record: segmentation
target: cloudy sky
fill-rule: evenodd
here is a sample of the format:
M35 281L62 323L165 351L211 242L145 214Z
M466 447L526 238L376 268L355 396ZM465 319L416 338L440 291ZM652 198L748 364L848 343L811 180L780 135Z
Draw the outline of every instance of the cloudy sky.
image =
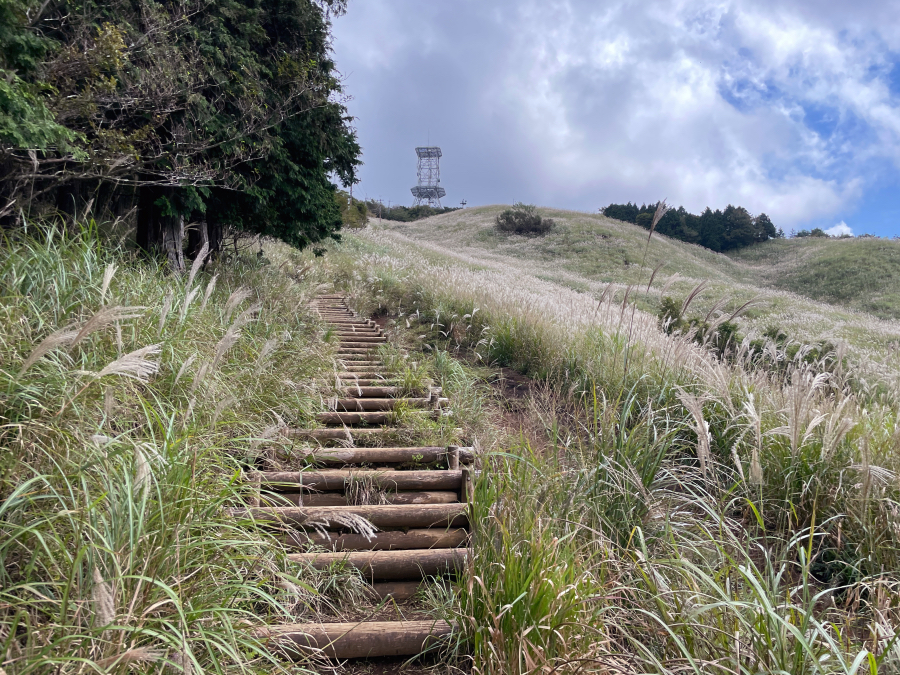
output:
M698 213L706 206L744 205L753 213L765 212L786 231L817 226L890 236L900 231L900 2L756 0L643 0L634 2L575 0L351 0L347 14L334 20L334 54L345 83L366 161L354 194L409 205L416 178L416 145L440 145L444 205L524 202L590 211L614 201L654 202L662 198Z

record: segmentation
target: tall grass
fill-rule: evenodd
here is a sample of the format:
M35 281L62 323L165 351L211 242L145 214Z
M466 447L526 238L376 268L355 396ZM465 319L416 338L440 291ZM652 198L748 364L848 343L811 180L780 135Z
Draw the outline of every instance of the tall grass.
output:
M309 378L330 363L329 347L317 340L318 325L305 308L318 279L297 283L278 269L249 258L192 270L188 280L168 276L164 267L106 243L92 222L74 233L45 224L7 236L0 247L0 462L0 665L6 673L169 672L277 672L285 667L262 647L248 628L263 621L291 619L314 610L314 592L297 595L298 581L269 536L224 515L223 507L243 503L243 471L257 462L257 442L274 420L301 425L321 401ZM304 258L282 246L269 252L279 263L299 266Z
M859 374L849 361L836 370L823 360L810 363L773 342L765 349L778 370L767 370L742 346L726 361L686 337L665 335L654 316L635 308L627 294L601 293L599 298L564 288L494 259L489 270L439 255L439 246L423 248L374 233L350 240L333 264L345 271L343 281L359 310L393 314L433 348L466 354L490 367L510 366L546 384L547 394L530 404L532 420L546 432L536 445L509 437L481 444L486 450L475 513L476 537L473 582L463 591L460 618L474 647L474 667L481 673L591 672L857 673L893 672L900 668L900 652L894 638L900 619L900 605L888 590L900 584L900 488L898 460L900 393L883 387L877 396L856 385Z

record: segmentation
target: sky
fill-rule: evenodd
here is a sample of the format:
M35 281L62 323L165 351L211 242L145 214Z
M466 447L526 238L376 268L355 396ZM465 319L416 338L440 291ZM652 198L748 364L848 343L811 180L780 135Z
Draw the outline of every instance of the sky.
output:
M441 185L447 190L444 206L523 203L593 212L612 202L654 203L662 198L695 213L735 203L755 214L766 213L784 232L820 227L830 232L900 236L900 2L757 0L644 0L631 2L584 0L351 0L346 15L333 18L333 49L364 155L354 195L409 205L416 180L416 145L441 146Z

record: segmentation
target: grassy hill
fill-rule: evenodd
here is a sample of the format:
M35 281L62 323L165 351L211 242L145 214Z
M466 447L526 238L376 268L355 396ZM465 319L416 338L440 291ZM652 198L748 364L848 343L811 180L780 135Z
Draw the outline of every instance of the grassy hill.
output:
M805 238L771 241L725 255L655 234L647 252L645 267L653 268L662 263L661 275L677 273L684 278L786 291L873 314L884 319L900 319L900 242L877 239L837 239ZM536 238L503 234L493 229L493 219L505 206L488 206L459 211L410 223L383 223L392 230L418 240L478 250L482 253L552 263L554 268L572 273L593 281L628 284L646 282L646 274L640 267L647 239L647 231L634 225L595 214L542 208L541 213L554 219L558 225L550 234Z
M760 285L767 285L800 294L814 299L862 310L883 318L900 319L900 241L871 238L861 239L838 239L804 238L768 242L736 252L732 257L738 265L751 269Z
M900 338L900 242L870 239L796 239L772 241L728 255L654 234L647 247L647 231L632 224L582 212L547 209L539 211L557 222L556 228L542 238L499 233L492 224L503 206L487 206L463 210L409 223L372 220L372 227L388 238L416 245L418 251L439 260L451 258L477 268L512 269L551 283L598 297L608 289L620 302L627 291L641 309L655 313L664 294L683 301L701 282L706 285L690 306L690 315L701 318L714 311L728 312L753 299L754 303L737 321L742 335L757 336L774 326L793 339L801 343L838 342L846 344L859 362L869 363L873 372L900 373L900 360L895 346ZM659 266L651 288L646 288L653 270Z
M479 579L460 594L461 620L471 625L471 652L482 673L522 675L562 668L560 664L601 663L612 672L706 673L710 663L727 672L855 673L898 673L900 645L867 637L897 634L900 608L875 598L900 582L898 419L900 415L900 322L792 293L779 287L801 282L819 292L835 293L815 277L816 263L834 254L847 261L844 285L833 275L848 304L867 302L867 276L853 276L853 258L869 251L843 242L778 242L730 257L654 236L643 261L647 232L595 215L546 210L560 225L542 239L497 234L491 222L502 207L484 207L411 223L377 222L329 252L333 265L343 270L353 306L408 327L428 352L463 353L490 371L509 368L532 379L533 390L521 400L498 395L497 421L510 427L514 438L477 438L485 461L476 504L493 504L475 515L481 531L472 556ZM661 331L657 310L666 295L683 301L701 281L708 283L689 307L689 318L726 317L749 298L758 302L737 321L740 334L759 338L768 327L778 327L793 341L769 340L760 355L738 350L721 359L689 335ZM811 349L815 340L840 342L846 360Z

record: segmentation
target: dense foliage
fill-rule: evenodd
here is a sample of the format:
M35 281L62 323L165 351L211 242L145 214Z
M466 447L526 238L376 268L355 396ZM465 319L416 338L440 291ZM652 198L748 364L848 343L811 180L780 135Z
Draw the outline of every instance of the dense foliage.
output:
M542 235L548 233L555 225L553 219L543 217L538 214L535 206L519 202L497 215L495 223L498 230L505 233Z
M26 214L57 210L72 215L90 209L119 217L138 207L138 243L146 248L164 247L178 267L185 222L204 222L202 233L216 249L224 227L274 236L301 248L336 234L342 224L331 176L348 186L352 181L361 155L329 48L330 13L346 9L342 0L189 0L167 3L144 0L42 2L38 0L1 0L0 11L0 215L7 224Z
M409 207L399 205L395 206L386 206L382 203L374 199L366 200L366 205L368 212L381 219L398 221L403 222L409 222L458 210L458 207L445 207L437 208L426 205L421 205Z
M784 236L782 230L777 230L765 212L754 217L744 207L728 205L724 211L718 210L712 211L709 207L700 215L691 214L682 207L669 210L658 224L655 231L666 236L690 243L698 244L718 252L732 250ZM638 206L629 202L625 204L611 204L600 211L608 217L634 223L649 230L657 204Z

